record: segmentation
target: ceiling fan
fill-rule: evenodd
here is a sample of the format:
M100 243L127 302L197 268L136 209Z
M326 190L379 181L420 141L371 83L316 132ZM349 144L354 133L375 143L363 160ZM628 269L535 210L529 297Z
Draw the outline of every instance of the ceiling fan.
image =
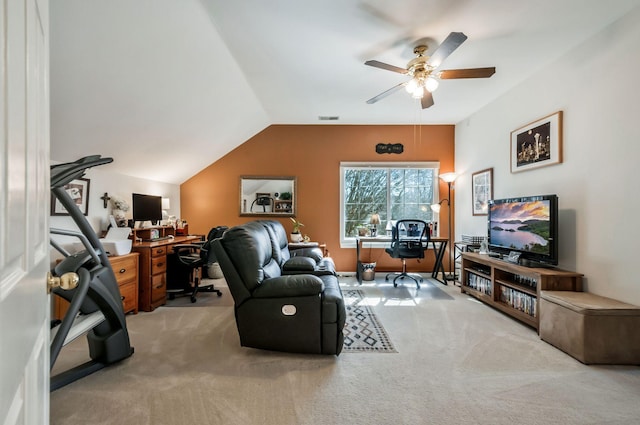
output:
M365 61L365 65L371 66L411 76L411 80L401 83L370 99L366 103L373 104L403 87L415 98L421 98L422 109L428 108L434 104L432 93L439 85L438 79L486 78L491 77L495 72L495 67L459 69L443 70L437 70L443 61L467 39L466 35L460 32L451 32L430 57L424 55L429 46L423 44L417 45L414 49L415 58L410 61L405 69L374 60Z

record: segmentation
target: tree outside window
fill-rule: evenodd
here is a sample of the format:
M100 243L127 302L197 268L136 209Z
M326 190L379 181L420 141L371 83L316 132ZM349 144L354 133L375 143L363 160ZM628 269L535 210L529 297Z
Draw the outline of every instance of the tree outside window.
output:
M428 222L433 221L432 211L430 205L436 200L435 189L438 168L436 163L426 163L408 166L401 166L397 164L382 166L378 164L347 165L342 167L343 207L342 213L344 233L341 238L348 238L355 237L358 227L362 225L369 226L370 216L375 213L379 214L383 226L390 220L409 218L421 219Z

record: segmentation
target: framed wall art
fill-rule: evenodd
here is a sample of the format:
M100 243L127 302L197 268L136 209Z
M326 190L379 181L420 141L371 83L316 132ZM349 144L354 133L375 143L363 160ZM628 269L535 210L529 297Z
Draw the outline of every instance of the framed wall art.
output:
M65 185L64 188L74 201L76 205L85 216L88 215L89 192L90 180L83 178L76 179ZM68 211L64 207L55 196L52 195L51 204L51 214L56 216L69 215Z
M562 111L557 112L526 125L511 132L511 172L515 173L554 164L562 163Z
M482 170L472 174L472 212L474 216L484 215L488 215L488 201L493 198L493 168Z

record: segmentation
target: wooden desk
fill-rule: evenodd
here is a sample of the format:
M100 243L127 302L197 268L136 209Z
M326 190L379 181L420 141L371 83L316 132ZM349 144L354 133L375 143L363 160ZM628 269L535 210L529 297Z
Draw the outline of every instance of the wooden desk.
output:
M172 247L176 244L189 243L202 240L200 236L176 236L172 239L148 242L133 242L132 250L140 254L139 280L139 295L138 299L139 303L139 309L145 311L152 311L156 308L166 303L166 284L167 254L172 252Z
M435 255L435 262L432 271L431 277L446 285L445 273L442 261L447 247L448 239L440 237L431 237L427 244L427 249L432 248ZM364 270L360 257L360 251L363 243L390 243L393 239L389 236L380 236L376 237L356 237L356 256L357 260L356 269L356 277L359 284L362 284L362 274ZM441 280L437 277L439 272L442 272L443 279Z

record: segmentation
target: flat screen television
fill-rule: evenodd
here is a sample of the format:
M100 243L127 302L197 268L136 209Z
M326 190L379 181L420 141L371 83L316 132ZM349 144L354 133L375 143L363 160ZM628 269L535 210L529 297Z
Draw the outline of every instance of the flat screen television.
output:
M157 196L133 193L132 195L133 219L136 222L150 221L155 222L162 220L162 196Z
M493 200L488 201L488 244L491 251L503 254L515 253L519 255L520 264L535 266L553 266L558 264L558 199L556 195L542 195Z

